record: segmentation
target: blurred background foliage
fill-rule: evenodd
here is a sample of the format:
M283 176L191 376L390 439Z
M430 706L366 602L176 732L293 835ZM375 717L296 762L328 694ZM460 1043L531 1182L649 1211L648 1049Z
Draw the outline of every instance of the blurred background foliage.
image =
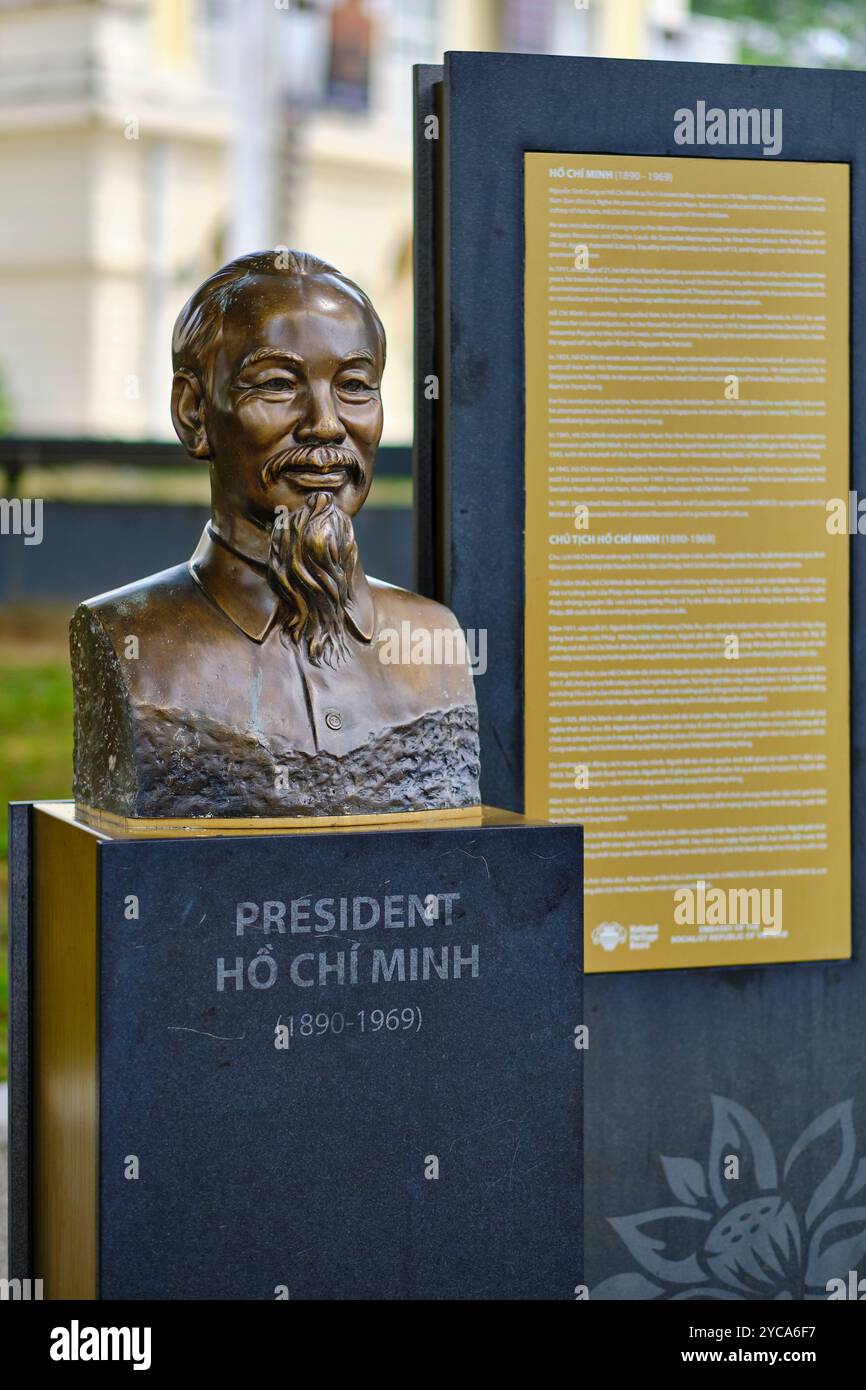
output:
M737 59L742 62L799 66L821 66L862 69L866 64L866 3L862 0L693 0L692 12L729 23L737 36Z

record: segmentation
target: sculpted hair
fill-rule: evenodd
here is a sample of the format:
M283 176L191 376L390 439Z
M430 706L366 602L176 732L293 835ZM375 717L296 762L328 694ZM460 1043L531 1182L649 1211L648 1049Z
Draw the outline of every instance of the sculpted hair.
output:
M226 311L242 289L256 277L264 275L285 276L290 279L302 276L329 276L335 278L360 299L372 316L380 342L383 364L385 359L386 341L383 325L369 298L360 287L327 262L309 253L293 251L271 250L244 255L228 263L203 282L186 303L175 321L172 343L173 368L193 370L203 384Z

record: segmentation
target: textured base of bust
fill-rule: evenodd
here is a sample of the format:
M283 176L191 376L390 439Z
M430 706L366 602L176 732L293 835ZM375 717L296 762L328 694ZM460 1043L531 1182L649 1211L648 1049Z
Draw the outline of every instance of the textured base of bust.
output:
M476 711L472 704L431 713L416 721L387 729L341 758L325 752L310 755L275 745L259 734L227 727L197 715L194 721L173 710L138 705L133 720L136 784L135 794L115 796L105 784L99 809L139 817L180 817L333 816L455 809L479 804L479 752Z

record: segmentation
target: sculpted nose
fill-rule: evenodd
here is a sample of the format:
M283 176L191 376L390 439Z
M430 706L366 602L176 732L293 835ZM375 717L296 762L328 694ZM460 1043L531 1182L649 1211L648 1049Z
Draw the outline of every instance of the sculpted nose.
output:
M329 392L317 393L311 396L308 410L296 427L295 434L298 440L303 443L339 444L347 437L345 429L337 417Z

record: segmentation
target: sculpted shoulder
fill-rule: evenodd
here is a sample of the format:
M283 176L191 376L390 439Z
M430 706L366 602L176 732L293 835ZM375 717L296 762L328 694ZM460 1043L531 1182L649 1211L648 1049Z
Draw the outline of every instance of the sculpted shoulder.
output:
M402 669L416 687L424 686L432 707L443 708L476 704L474 683L463 633L454 614L443 604L412 592L370 579L377 615L378 642L392 670Z
M190 573L188 564L183 563L124 586L84 600L80 606L98 619L107 632L111 632L118 624L143 623L163 626L183 623L188 604L197 597L197 586Z
M459 630L459 625L455 616L446 606L436 601L370 577L369 583L374 595L380 628L387 623L397 623L408 620L414 625L453 630Z
M85 689L97 678L115 680L125 696L134 694L141 699L170 699L176 685L185 683L187 671L200 669L199 652L214 621L208 600L202 595L186 564L182 564L83 601L74 612L70 625L70 643L73 666ZM132 650L141 659L128 659Z
M124 698L156 707L206 711L218 705L220 692L227 687L227 674L237 668L244 678L243 657L250 657L259 649L236 630L193 578L185 563L91 598L78 606L69 625L72 658L82 690L92 688L94 680L115 681Z

